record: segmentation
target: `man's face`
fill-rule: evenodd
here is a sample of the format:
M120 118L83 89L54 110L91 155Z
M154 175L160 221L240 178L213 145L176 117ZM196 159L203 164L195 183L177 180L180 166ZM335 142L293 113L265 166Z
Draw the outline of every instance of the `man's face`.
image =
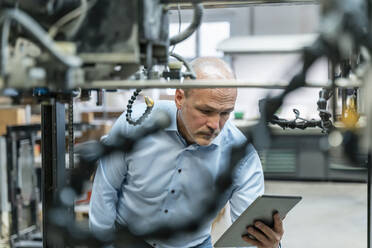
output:
M176 104L179 110L178 115L179 124L180 131L186 140L190 143L196 143L203 146L209 145L212 141L220 132L228 119L231 112L233 111L237 95L236 89L225 89L195 89L189 90L187 96L186 96L184 91L180 89L176 90Z

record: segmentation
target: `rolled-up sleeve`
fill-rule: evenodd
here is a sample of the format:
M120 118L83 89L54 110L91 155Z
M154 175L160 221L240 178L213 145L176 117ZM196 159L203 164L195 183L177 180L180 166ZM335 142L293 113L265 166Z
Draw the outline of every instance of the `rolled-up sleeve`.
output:
M125 180L127 171L127 167L124 160L124 154L119 152L110 155L100 160L96 173L93 185L89 211L89 223L90 229L100 240L108 241L112 239L115 228L115 224L117 209L118 194L121 189L122 184Z
M233 223L254 200L259 196L264 194L264 178L263 174L262 167L259 157L253 146L250 146L244 159L241 161L235 174L234 186L231 198L230 197L231 215L231 219Z

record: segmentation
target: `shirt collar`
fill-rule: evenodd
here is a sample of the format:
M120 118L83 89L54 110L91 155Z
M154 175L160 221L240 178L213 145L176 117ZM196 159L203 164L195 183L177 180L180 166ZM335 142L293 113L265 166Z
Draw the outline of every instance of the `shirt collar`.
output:
M166 128L164 129L167 131L178 131L177 124L177 108L174 103L174 107L173 105L169 110L169 115L171 119L171 121L170 125Z
M213 139L210 145L213 145L211 144L218 146L221 144L222 138L222 134L223 130L221 130L221 131L216 138Z

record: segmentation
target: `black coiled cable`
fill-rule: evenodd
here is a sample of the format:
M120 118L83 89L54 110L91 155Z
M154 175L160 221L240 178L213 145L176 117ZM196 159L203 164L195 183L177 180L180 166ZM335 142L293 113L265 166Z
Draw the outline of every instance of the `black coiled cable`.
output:
M137 97L142 90L143 89L136 89L128 102L127 107L126 119L129 124L136 126L136 125L140 125L148 116L151 112L154 105L154 104L153 100L146 96L145 95L145 100L147 107L143 115L138 119L137 120L133 120L131 116L132 110L132 106Z

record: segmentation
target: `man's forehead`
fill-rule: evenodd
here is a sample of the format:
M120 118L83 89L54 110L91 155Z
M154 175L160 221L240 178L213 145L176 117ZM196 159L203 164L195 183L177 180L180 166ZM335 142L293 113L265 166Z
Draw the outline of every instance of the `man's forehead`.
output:
M229 109L234 108L235 103L236 99L236 89L226 89L220 88L222 89L194 89L192 90L193 92L190 100L196 105L200 106L209 107L215 109Z
M235 88L201 88L199 89L189 89L188 92L198 96L199 97L203 97L207 98L211 97L220 98L236 98L237 93L237 89Z

